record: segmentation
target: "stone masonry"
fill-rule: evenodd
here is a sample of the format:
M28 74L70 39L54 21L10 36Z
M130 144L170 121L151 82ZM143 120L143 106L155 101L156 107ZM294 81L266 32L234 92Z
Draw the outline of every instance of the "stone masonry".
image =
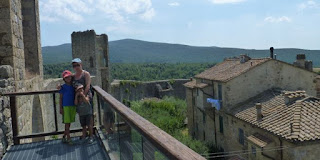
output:
M183 85L185 83L189 81L188 79L176 79L172 80L165 80L155 81L143 82L137 81L119 80L115 80L111 85L111 94L117 99L121 102L127 103L125 102L140 100L144 98L149 98L153 97L162 98L165 96L173 96L181 99L185 99L186 97L186 91Z
M96 76L97 82L96 86L97 85L102 86L103 90L110 91L109 68L109 61L108 40L108 36L105 34L100 35L96 35L95 31L93 30L87 30L89 31L79 32L73 32L71 36L72 36L72 54L73 58L80 58L82 61L83 68L89 72L92 76Z
M0 93L19 92L42 90L43 73L41 48L40 39L40 30L38 0L1 0L0 3ZM18 124L19 135L43 132L46 124L44 119L48 119L52 116L42 116L43 108L44 104L47 100L46 96L16 96ZM1 152L4 153L7 147L12 144L11 119L9 97L0 96L0 144Z

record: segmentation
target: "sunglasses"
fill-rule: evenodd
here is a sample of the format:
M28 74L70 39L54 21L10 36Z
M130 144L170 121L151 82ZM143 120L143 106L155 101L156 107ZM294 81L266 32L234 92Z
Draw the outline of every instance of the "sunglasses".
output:
M80 65L79 64L75 64L74 66L73 64L73 68L79 67Z

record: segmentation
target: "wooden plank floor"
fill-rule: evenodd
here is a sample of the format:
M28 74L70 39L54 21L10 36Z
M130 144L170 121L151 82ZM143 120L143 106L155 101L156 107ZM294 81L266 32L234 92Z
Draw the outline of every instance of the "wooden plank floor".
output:
M86 143L82 144L67 145L62 143L61 140L55 140L45 141L33 143L17 145L11 146L3 158L3 160L20 160L18 159L33 160L47 159L54 160L109 160L109 157L97 138L95 138L94 142L90 144ZM77 143L78 136L72 139Z

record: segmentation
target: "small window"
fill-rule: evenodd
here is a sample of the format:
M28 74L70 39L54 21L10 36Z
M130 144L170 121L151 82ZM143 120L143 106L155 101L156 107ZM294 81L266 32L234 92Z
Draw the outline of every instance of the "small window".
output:
M255 157L256 155L256 147L252 146L251 149L252 149L252 153Z
M203 140L205 141L206 138L205 131L203 131Z
M192 101L193 106L195 106L195 96L194 98L193 96Z
M90 64L90 68L93 68L94 67L93 58L91 56L89 60Z
M206 122L206 114L203 112L202 111L203 117L203 124L207 123Z
M220 129L220 133L223 133L223 117L221 116L219 116L219 123Z
M243 145L244 145L244 133L242 129L240 127L239 130L239 143Z

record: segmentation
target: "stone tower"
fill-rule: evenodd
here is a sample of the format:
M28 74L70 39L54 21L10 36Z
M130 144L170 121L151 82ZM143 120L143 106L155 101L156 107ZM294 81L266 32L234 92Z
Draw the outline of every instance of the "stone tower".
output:
M40 35L39 8L39 0L0 0L0 93L19 92L42 90L43 70ZM42 132L44 131L42 115L41 117L38 113L42 113L42 107L39 96L16 96L17 112L17 116L19 120L18 129L20 135ZM11 121L9 102L9 98L4 96L0 96L0 134L0 146L5 148L12 142ZM37 115L38 120L31 119Z
M105 34L100 35L96 35L95 31L93 30L87 30L89 31L79 32L73 32L71 36L72 36L72 54L73 58L80 58L82 61L83 69L89 71L91 75L96 76L96 80L97 85L101 86L104 90L109 91L110 87L109 70L109 61L108 40L108 36Z

